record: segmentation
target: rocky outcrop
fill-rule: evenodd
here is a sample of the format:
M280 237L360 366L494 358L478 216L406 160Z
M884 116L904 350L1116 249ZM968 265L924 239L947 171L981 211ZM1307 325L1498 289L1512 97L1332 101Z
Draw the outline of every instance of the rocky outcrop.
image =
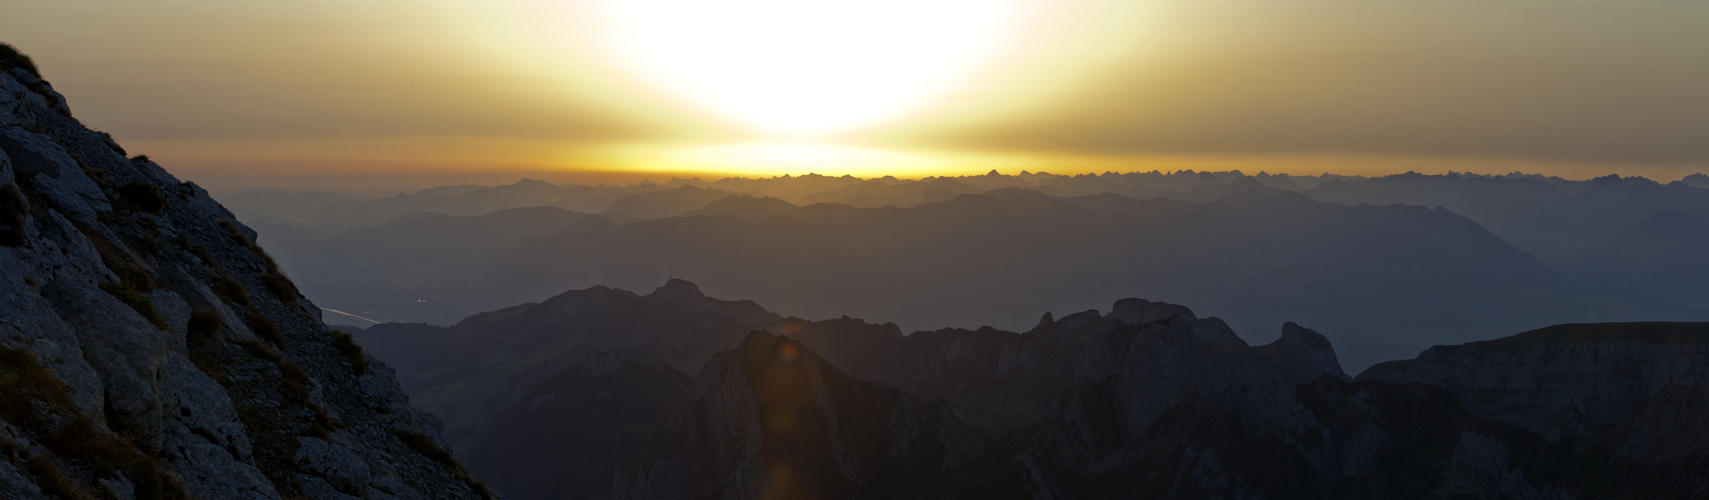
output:
M694 283L673 279L646 296L602 286L566 292L536 304L531 303L474 315L448 328L425 325L380 324L355 334L358 341L373 353L398 367L400 378L418 406L442 418L460 447L471 443L479 435L478 426L489 422L503 409L526 396L529 390L554 374L579 362L587 350L641 349L678 370L693 373L712 354L735 347L749 329L783 319L749 301L724 301L705 296Z
M1353 380L1344 373L1327 338L1292 322L1272 344L1250 346L1219 320L1198 317L1186 307L1128 298L1104 315L1096 310L1044 319L1025 335L986 329L901 333L892 325L876 325L848 317L817 322L789 319L749 335L736 349L713 356L695 380L673 424L653 450L616 462L612 495L617 498L1431 498L1698 498L1709 491L1709 459L1703 452L1703 381L1709 365L1709 326L1702 324L1566 325L1496 341L1433 349L1417 360L1381 365ZM1006 416L970 421L965 415ZM929 404L914 396L934 393Z
M1421 383L1447 387L1472 415L1509 424L1550 439L1571 441L1580 446L1600 445L1619 454L1664 459L1709 455L1709 391L1709 323L1618 323L1558 325L1497 340L1431 348L1415 359L1378 364L1360 375L1359 379L1395 383Z
M652 459L618 470L618 498L928 498L951 479L966 473L987 456L989 437L955 417L942 402L925 403L894 388L849 378L797 341L755 330L734 350L714 356L700 373L673 434L679 436L678 445ZM658 484L681 485L660 491Z
M0 179L0 475L0 497L125 498L458 498L486 496L447 452L436 419L409 406L390 369L323 325L319 310L299 293L247 230L201 188L179 180L145 156L126 158L126 151L105 134L85 128L72 115L66 101L7 45L0 50Z
M499 492L513 498L609 498L612 494L614 472L619 462L660 448L667 437L666 429L684 406L692 379L640 350L584 351L574 352L572 364L532 389L523 399L501 412L462 456L469 469Z

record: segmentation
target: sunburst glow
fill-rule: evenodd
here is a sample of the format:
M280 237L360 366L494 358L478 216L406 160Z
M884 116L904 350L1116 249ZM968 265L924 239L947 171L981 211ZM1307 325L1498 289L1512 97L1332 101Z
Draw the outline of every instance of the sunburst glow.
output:
M955 168L959 159L931 154L880 149L809 140L774 140L730 144L687 146L637 145L621 156L623 162L643 166L648 169L663 171L706 171L745 175L772 175L814 173L829 175L849 174L875 177L887 174L904 175L923 175Z
M656 87L723 118L772 135L817 136L880 124L899 118L964 85L1016 40L1017 23L1033 9L1033 0L728 0L715 2L690 0L598 0L596 10L603 39L614 58Z

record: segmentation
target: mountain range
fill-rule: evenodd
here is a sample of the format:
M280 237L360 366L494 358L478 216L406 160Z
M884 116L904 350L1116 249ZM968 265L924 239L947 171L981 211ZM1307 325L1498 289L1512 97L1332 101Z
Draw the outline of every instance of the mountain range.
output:
M453 186L381 199L266 190L236 203L257 232L201 188L82 124L29 58L0 43L0 499L752 498L1371 498L1705 498L1709 489L1709 323L1657 321L1700 316L1703 175L1666 185L1626 177L1576 181L1530 176L1281 176L1199 172L1059 176L1032 173L910 180L812 176L587 187L531 181L503 187ZM368 309L321 310L311 298L384 304L404 296L448 325L371 321ZM645 296L603 284L557 293L574 280L656 281L661 265L670 279ZM1328 196L1444 199L1440 207L1324 200ZM677 272L773 305L711 297ZM333 318L371 322L366 328L329 328Z
M1268 344L1251 346L1224 322L1172 304L1125 298L1107 310L1043 316L1030 331L944 329L903 334L897 326L842 317L816 322L767 314L754 303L709 299L690 283L676 279L647 296L598 287L475 317L448 329L426 325L383 325L355 334L378 358L395 360L402 379L426 382L410 391L451 406L484 410L442 412L464 425L451 431L470 470L513 498L1073 498L1148 497L1431 498L1691 498L1709 492L1709 425L1696 416L1709 407L1709 323L1563 324L1494 340L1431 348L1415 359L1382 363L1349 378L1328 337L1291 322ZM456 351L481 361L444 373L432 354ZM520 366L501 363L515 355L491 355L521 346L534 355ZM482 384L503 372L506 384Z
M1551 265L1509 244L1479 224L1446 209L1399 205L1347 205L1314 201L1299 193L1243 191L1208 202L1132 198L1112 193L1065 197L1025 189L1004 188L906 208L823 204L797 207L772 198L732 197L709 203L696 215L624 222L543 207L527 218L508 210L472 217L421 217L346 233L307 247L281 242L276 251L284 267L306 290L342 311L378 321L407 321L449 324L474 313L543 298L565 288L598 285L638 288L671 274L686 276L722 294L753 298L790 315L819 318L847 314L927 329L984 322L1008 330L1028 327L1036 309L1067 311L1092 308L1113 296L1147 296L1194 303L1248 332L1290 320L1322 325L1339 344L1351 368L1407 357L1433 344L1471 341L1561 322L1709 319L1709 309L1670 300L1691 287L1620 287L1579 267Z

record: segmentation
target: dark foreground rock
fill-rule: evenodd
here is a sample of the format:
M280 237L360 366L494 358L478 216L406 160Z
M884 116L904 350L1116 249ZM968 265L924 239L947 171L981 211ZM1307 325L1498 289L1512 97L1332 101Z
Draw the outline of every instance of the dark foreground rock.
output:
M469 498L490 496L450 456L436 419L411 407L389 368L322 324L319 309L302 296L254 240L256 235L193 183L181 182L145 156L131 157L108 136L81 126L62 97L10 46L0 46L0 215L0 498Z

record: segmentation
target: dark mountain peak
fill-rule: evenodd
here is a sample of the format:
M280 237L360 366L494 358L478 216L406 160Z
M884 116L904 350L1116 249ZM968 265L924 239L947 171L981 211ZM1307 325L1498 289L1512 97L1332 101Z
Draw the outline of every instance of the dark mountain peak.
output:
M1045 312L1033 330L1041 330L1049 328L1055 322L1053 314L1050 312Z
M705 296L701 291L697 285L687 280L676 278L671 278L662 286L654 290L648 297L669 298L704 298Z
M764 329L755 329L748 332L742 339L732 353L747 353L744 355L757 355L758 351L768 350L772 344L783 338L788 338L783 336L774 334Z
M1343 380L1350 380L1339 364L1334 348L1328 339L1318 332L1303 327L1293 322L1288 322L1283 325L1282 335L1274 342L1263 347L1275 349L1285 362L1290 364L1301 372L1328 374Z
M956 418L946 407L929 405L891 386L854 379L822 359L798 341L754 329L736 349L716 355L706 363L689 394L689 401L673 432L684 435L680 451L667 452L652 467L618 469L621 485L680 487L692 498L746 498L763 491L771 498L903 498L961 474L986 451L987 436Z
M1111 309L1111 317L1131 325L1142 326L1154 323L1179 319L1191 322L1198 319L1189 307L1161 302L1154 302L1137 298L1129 298L1117 301Z
M556 188L557 186L551 182L535 179L523 178L508 186L523 188Z
M1702 173L1695 173L1684 177L1679 182L1687 186L1703 189L1709 189L1709 175Z

